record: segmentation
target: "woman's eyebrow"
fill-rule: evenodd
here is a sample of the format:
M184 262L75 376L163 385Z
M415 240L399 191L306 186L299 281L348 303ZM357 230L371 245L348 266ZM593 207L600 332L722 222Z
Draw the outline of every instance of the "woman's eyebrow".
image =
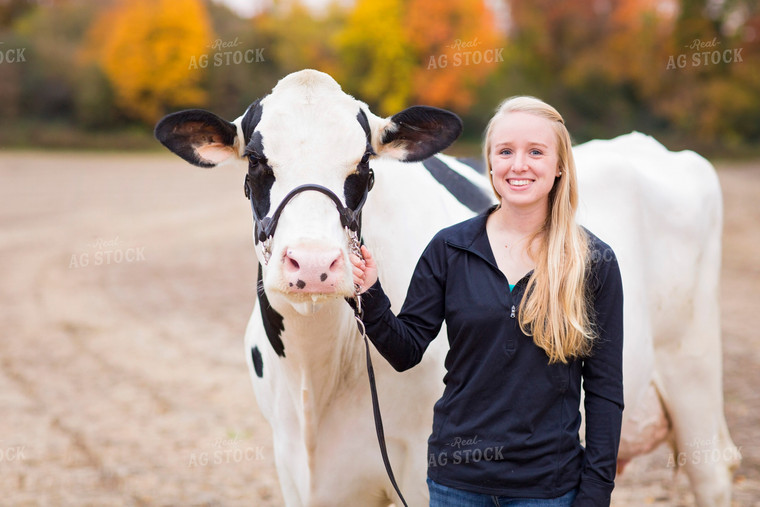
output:
M505 146L510 146L515 143L508 141L502 141L504 142L500 142L493 144L494 148L497 148ZM548 148L547 144L536 141L535 142L531 142L527 143L528 146L533 147L537 146L540 147L544 148Z

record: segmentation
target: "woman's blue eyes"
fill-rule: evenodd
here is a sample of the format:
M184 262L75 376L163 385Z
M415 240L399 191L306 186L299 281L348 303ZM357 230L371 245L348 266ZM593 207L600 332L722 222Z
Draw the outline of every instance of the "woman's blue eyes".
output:
M539 156L543 154L540 150L536 149L534 149L529 151L529 154L535 156ZM509 155L513 153L512 150L508 149L503 149L498 153L501 155Z

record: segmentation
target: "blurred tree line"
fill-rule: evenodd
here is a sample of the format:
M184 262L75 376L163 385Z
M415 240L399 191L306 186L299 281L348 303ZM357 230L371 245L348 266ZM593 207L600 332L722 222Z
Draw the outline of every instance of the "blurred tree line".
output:
M315 13L295 1L276 0L272 7L250 19L241 18L222 4L207 0L0 0L0 119L0 146L8 132L24 130L33 146L35 129L51 125L82 132L82 138L100 132L148 131L163 114L183 108L202 107L233 120L251 101L267 93L282 76L305 67L316 68L332 74L347 92L368 103L377 114L391 114L411 104L424 103L452 109L465 119L466 137L476 144L486 121L501 100L517 93L542 97L562 111L577 142L612 137L635 129L653 135L672 148L688 147L710 153L738 153L760 142L760 6L753 0L455 0L356 0L348 7L338 1Z

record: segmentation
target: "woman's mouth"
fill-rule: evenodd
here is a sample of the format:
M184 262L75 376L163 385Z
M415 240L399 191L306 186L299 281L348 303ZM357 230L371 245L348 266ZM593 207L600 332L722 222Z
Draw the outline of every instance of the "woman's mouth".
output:
M508 179L507 181L510 186L515 187L524 187L532 183L532 180L526 179Z

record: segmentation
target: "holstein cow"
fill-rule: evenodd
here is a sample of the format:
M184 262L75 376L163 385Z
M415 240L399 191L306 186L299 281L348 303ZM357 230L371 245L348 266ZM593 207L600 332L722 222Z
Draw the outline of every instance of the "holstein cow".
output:
M352 311L344 299L353 293L349 259L351 233L361 221L361 236L378 260L381 282L398 312L418 256L435 231L471 216L491 203L489 183L474 169L448 156L431 156L450 145L462 130L458 117L444 110L415 106L386 119L373 115L365 104L344 93L329 75L306 69L283 78L269 95L255 102L233 123L202 110L181 111L163 118L156 127L156 136L164 145L190 163L207 168L230 162L247 169L246 188L252 204L259 293L244 339L257 403L273 429L275 462L287 506L383 506L399 501L386 475L376 440L362 343ZM718 282L720 261L721 197L715 173L707 161L692 153L670 153L652 139L635 133L612 141L588 143L576 149L581 182L582 222L616 249L625 285L625 413L621 460L646 452L671 436L679 458L673 462L686 467L700 506L729 506L731 471L738 455L727 431L722 408ZM389 455L401 489L410 506L427 506L426 440L431 430L433 403L442 395L446 338L434 341L419 366L398 374L372 349ZM368 197L360 217L350 216Z

